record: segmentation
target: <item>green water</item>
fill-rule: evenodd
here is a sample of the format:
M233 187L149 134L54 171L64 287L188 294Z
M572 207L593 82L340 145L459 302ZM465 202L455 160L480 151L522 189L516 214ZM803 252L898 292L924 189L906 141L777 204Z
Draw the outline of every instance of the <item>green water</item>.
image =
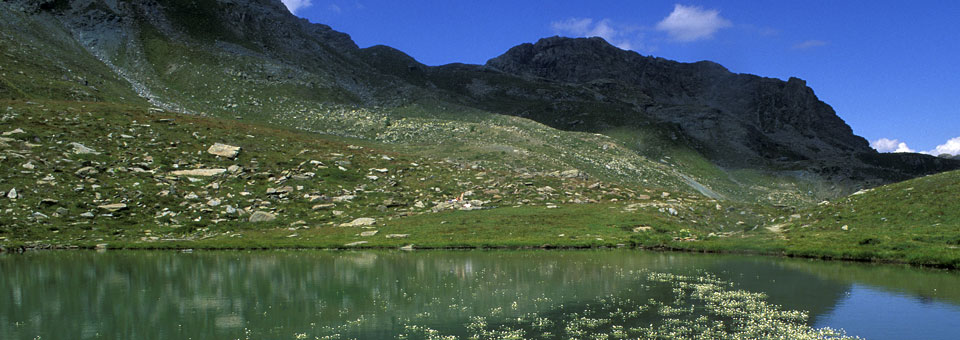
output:
M558 338L613 339L668 325L723 324L722 330L733 331L737 316L714 314L688 287L700 277L722 283L723 292L764 292L763 301L784 312L807 311L799 324L815 328L844 328L849 335L878 339L898 338L953 339L960 333L960 275L914 268L755 257L660 253L620 250L586 251L431 251L403 252L267 251L243 252L42 252L0 255L0 339L293 339L494 338ZM686 276L679 281L651 280L664 272Z

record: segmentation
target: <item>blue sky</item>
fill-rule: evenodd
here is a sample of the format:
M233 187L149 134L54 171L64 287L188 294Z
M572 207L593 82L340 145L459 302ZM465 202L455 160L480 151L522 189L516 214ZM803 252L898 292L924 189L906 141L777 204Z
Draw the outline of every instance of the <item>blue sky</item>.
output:
M678 1L473 1L283 0L295 14L351 35L361 48L381 44L400 49L428 66L457 62L482 64L513 46L551 36L600 36L618 46L641 53L686 62L709 60L722 64L732 71L786 79L793 76L805 79L821 100L831 105L854 130L882 151L907 151L960 154L960 18L960 1Z

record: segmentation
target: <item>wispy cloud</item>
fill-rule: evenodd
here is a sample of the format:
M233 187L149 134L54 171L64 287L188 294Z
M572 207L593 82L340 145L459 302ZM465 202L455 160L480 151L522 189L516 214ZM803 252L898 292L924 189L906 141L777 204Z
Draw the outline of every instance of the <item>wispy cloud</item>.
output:
M591 18L571 18L566 20L552 22L551 27L557 34L562 35L578 37L600 37L619 48L627 50L638 48L649 50L649 48L640 42L640 37L637 33L637 28L614 24L610 19L604 19L597 21Z
M335 4L331 4L326 8L332 12L339 14L342 13L342 8L339 6Z
M827 45L828 43L827 41L819 40L807 40L793 45L791 49L798 50L804 50Z
M656 25L656 30L665 31L674 40L684 42L693 41L712 38L715 33L721 29L732 26L730 21L720 16L719 10L707 9L697 6L687 6L676 4L673 11L665 18Z
M298 10L312 6L311 0L281 0L291 13L296 14Z
M872 142L871 145L873 148L880 152L893 152L897 153L902 152L915 152L915 150L909 148L907 144L896 139L881 138L877 140Z

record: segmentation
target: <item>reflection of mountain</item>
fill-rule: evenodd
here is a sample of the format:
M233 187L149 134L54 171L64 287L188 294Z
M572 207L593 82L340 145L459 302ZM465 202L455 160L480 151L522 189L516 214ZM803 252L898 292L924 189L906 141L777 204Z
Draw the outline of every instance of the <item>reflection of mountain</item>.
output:
M737 284L736 288L769 293L770 301L791 309L803 309L818 314L831 308L847 287L769 259L625 251L503 252L292 252L207 252L190 254L136 252L33 254L22 257L0 257L4 279L0 281L0 321L0 337L41 336L45 339L70 338L97 333L109 338L140 338L158 331L166 338L238 338L248 329L255 337L278 338L301 332L313 334L351 322L359 322L365 337L395 334L405 320L411 318L435 328L461 327L474 315L485 315L500 307L505 315L574 308L602 296L629 296L639 302L665 292L638 289L645 270L691 274L705 269ZM15 322L25 322L18 328L12 328Z
M704 266L705 270L715 273L721 278L735 283L737 288L755 292L762 292L768 295L768 301L782 306L787 309L799 309L808 311L810 316L810 324L816 323L817 316L828 312L834 308L839 300L843 298L850 287L850 283L824 279L805 271L796 270L783 263L793 263L793 261L772 261L768 258L758 257L732 257L717 261L713 264Z
M793 271L804 272L814 275L820 280L831 280L848 284L862 284L876 289L918 297L921 301L928 300L948 303L960 307L960 277L960 273L953 271L943 271L913 267L842 262L802 261L789 261L782 264Z

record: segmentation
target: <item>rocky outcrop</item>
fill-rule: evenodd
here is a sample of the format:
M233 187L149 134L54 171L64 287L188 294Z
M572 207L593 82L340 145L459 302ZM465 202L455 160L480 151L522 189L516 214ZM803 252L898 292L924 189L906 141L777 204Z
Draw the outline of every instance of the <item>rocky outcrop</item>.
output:
M736 74L713 62L681 63L660 58L643 56L635 52L618 49L600 38L583 38L577 39L554 37L539 40L536 44L519 45L487 63L489 67L533 81L557 82L590 88L603 97L594 101L629 103L633 112L678 126L683 133L695 140L716 160L734 165L747 164L761 160L798 161L839 157L873 152L866 140L853 134L852 129L826 104L819 100L803 80L794 77L786 81L745 74ZM611 121L609 125L631 125L630 121L623 122Z

